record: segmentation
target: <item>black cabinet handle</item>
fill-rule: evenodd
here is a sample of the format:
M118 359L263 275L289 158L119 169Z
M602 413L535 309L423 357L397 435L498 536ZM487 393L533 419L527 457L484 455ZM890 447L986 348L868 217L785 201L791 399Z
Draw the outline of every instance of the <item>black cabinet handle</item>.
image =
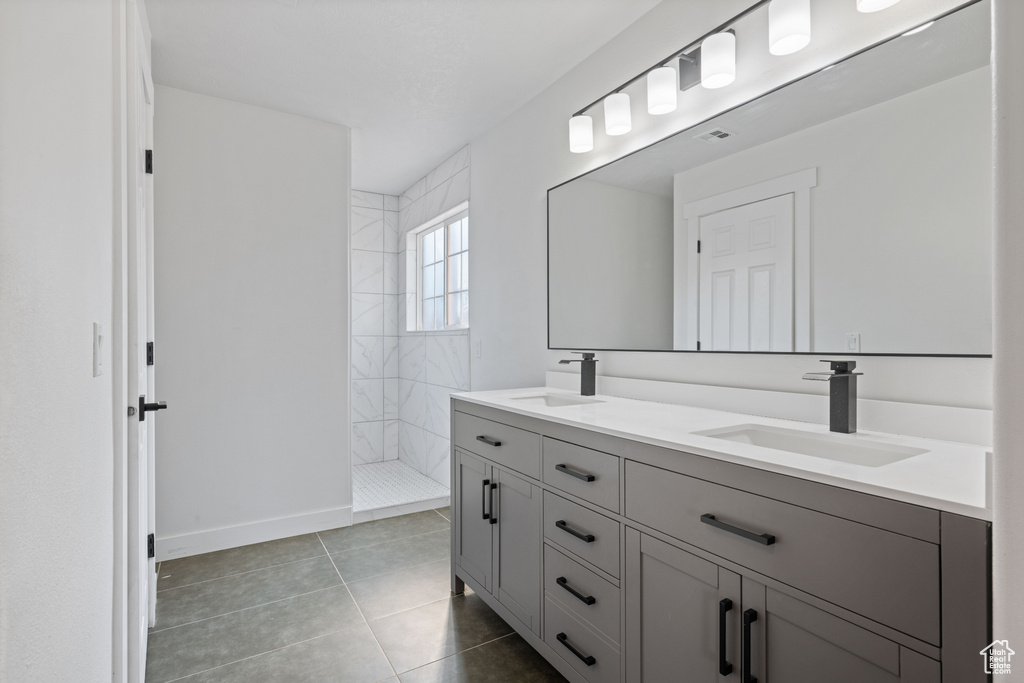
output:
M491 518L487 508L487 502L490 480L485 478L482 482L483 488L481 498L482 520L487 520Z
M556 527L588 543L594 542L595 538L593 534L584 534L569 527L564 520L559 520L554 523Z
M566 577L559 577L555 580L558 584L572 595L588 606L596 604L596 599L592 596L585 596L580 593L568 585Z
M757 620L757 612L753 609L747 609L743 614L743 660L742 664L743 668L743 683L757 683L757 678L751 675L751 624Z
M589 667L595 664L596 660L593 656L585 655L583 654L569 643L565 633L558 633L556 636L557 640L571 652Z
M717 520L714 515L708 514L703 514L700 518L701 522L726 531L767 546L775 543L775 536L770 534L758 534Z
M491 483L489 489L489 498L490 520L490 524L498 524L498 519L494 509L494 500L493 498L494 492L498 487L498 483Z
M477 435L476 439L490 446L495 447L500 447L502 442L483 435Z
M726 598L720 601L719 622L719 674L725 676L732 674L733 667L731 663L727 661L727 614L732 608L733 604L730 599Z
M571 476L586 482L593 482L597 478L593 475L587 474L572 470L563 464L557 464L555 468L556 470L567 474Z

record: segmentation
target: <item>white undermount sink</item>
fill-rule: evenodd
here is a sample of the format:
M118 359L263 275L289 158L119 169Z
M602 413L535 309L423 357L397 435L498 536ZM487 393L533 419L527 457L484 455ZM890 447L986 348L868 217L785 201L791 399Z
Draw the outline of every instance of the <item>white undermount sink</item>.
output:
M869 467L882 467L927 452L925 449L889 444L856 435L810 433L797 430L753 424L744 424L697 432L693 434L740 443Z
M603 403L603 400L593 398L578 396L545 393L535 395L512 397L510 400L529 405L541 405L549 407L556 407L580 405L598 403Z

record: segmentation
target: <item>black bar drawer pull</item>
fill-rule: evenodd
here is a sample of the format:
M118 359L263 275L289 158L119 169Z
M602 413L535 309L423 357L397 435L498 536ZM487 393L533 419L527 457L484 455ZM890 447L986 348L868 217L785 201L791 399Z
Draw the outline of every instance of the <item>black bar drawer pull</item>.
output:
M727 614L732 608L733 604L730 599L726 598L720 601L719 628L719 671L720 675L725 676L730 675L733 669L732 664L727 661Z
M753 609L749 609L743 612L743 660L742 664L743 668L743 683L757 683L757 678L751 675L751 624L757 620L757 612Z
M596 604L596 599L592 596L585 596L580 593L568 585L566 577L559 577L555 580L558 584L572 595L588 606Z
M490 520L490 524L497 524L498 520L497 516L494 510L494 502L493 498L494 492L498 487L498 483L491 483L489 489L489 498Z
M594 475L586 474L572 470L563 464L557 464L555 468L556 470L567 474L581 480L589 483L595 481L596 477Z
M502 443L501 441L493 439L484 435L477 435L476 439L490 446L495 447L500 447Z
M700 520L704 523L740 536L764 545L771 545L775 543L775 536L770 534L758 534L717 520L714 515L708 514L702 514Z
M595 538L593 534L584 534L569 527L564 520L559 520L554 523L556 527L588 543L594 542Z
M485 479L481 482L483 487L481 499L482 519L487 521L490 517L487 507L487 500L490 481L489 479Z
M592 656L584 655L569 643L565 633L558 633L556 636L557 640L571 652L588 666L592 666L596 663L596 659Z

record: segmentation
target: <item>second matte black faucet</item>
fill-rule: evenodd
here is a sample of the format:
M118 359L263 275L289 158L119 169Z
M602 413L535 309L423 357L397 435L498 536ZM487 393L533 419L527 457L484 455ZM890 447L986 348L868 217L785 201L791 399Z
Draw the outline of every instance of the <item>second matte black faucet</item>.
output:
M564 359L559 361L560 364L570 364L576 362L581 363L581 395L586 396L592 396L596 394L596 364L595 353L591 352L571 352L583 355L583 359Z

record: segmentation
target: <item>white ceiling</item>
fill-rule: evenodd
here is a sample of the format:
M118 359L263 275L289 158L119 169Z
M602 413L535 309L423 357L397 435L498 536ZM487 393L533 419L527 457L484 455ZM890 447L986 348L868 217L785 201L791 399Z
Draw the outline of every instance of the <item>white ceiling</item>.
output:
M153 37L154 81L168 86L350 126L353 140L352 167L354 189L391 194L399 194L463 145L491 128L657 4L659 0L147 0L146 6Z

